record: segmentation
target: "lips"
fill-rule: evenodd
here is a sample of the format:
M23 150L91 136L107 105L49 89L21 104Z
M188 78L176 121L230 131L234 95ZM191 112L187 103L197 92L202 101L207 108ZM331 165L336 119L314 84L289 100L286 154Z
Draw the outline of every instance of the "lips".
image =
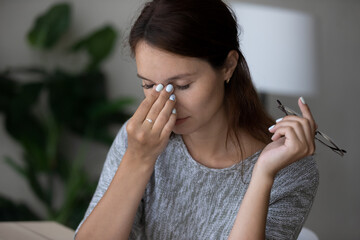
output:
M184 117L186 118L178 118L176 121L175 125L179 125L185 122L189 117Z

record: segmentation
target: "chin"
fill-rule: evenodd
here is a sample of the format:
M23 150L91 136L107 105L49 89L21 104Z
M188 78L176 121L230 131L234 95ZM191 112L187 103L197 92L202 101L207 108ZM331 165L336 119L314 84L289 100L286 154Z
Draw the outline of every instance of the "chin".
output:
M180 135L188 134L185 132L187 132L186 129L182 129L175 127L174 126L173 133Z
M187 123L187 127L184 123L184 125L175 126L173 130L174 133L180 135L187 135L193 133L195 131L193 127L189 127Z

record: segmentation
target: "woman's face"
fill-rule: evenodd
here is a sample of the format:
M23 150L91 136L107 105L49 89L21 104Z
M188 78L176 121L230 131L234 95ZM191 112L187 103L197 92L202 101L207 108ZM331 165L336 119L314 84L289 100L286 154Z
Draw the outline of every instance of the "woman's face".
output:
M145 96L150 95L150 90L160 84L166 86L171 83L174 87L174 93L176 97L176 103L177 119L175 127L173 131L178 134L187 135L201 130L206 131L213 125L224 119L225 115L224 106L224 88L225 74L220 70L216 70L206 61L196 58L185 57L167 52L149 45L146 42L142 41L137 44L135 53L138 75L142 80Z

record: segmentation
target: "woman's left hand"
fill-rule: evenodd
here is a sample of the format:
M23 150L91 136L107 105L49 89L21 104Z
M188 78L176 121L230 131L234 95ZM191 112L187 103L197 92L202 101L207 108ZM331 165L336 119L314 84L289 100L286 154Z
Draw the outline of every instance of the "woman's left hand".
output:
M278 119L276 125L269 128L269 132L273 133L272 142L265 147L258 159L256 169L260 168L262 172L273 178L279 170L304 157L314 154L315 148L314 138L317 127L310 110L308 106L302 98L299 98L298 103L303 117L293 115L287 116L281 119Z

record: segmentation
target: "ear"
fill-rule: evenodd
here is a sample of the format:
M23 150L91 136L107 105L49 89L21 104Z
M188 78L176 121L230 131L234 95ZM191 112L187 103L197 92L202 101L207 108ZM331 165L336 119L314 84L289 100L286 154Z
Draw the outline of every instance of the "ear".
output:
M223 71L224 81L227 81L232 77L233 73L234 72L238 62L239 56L238 52L235 50L231 50L228 54L224 64Z

